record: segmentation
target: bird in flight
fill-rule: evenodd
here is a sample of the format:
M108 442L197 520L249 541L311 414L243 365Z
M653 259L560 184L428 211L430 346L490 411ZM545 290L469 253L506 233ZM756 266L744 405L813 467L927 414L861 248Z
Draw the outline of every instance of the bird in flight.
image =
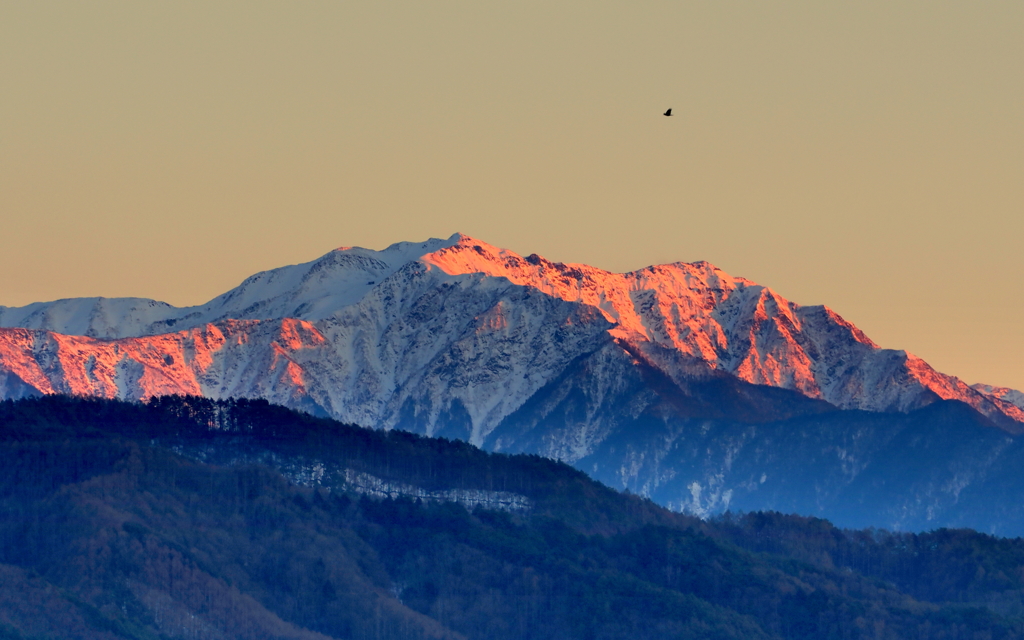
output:
M670 108L662 115L667 116L672 116L672 109Z

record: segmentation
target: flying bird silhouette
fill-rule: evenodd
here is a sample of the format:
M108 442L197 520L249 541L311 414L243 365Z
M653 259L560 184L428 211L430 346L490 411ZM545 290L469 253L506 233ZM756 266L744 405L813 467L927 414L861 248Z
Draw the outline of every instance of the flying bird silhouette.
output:
M672 116L672 109L670 108L662 115L667 116Z

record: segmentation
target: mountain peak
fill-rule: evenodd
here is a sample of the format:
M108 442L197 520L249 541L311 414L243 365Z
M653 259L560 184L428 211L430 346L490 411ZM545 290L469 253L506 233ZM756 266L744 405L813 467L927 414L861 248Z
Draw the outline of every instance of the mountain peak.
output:
M410 261L428 253L464 242L468 237L460 233L455 233L447 239L431 238L421 242L407 241L402 241L394 243L381 250L377 250L356 246L341 246L330 253L345 253L366 256L380 257L390 262L394 262L402 260ZM321 260L327 257L323 256Z
M971 388L986 395L1009 403L1021 409L1024 409L1024 395L1021 391L1009 388L979 383L970 386Z

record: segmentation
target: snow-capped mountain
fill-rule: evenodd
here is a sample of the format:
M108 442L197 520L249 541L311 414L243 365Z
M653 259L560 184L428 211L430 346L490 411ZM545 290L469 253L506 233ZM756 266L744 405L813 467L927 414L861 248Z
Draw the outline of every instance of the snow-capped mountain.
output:
M1001 399L1018 407L1024 409L1024 393L1016 390L1005 387L999 387L980 383L972 385L972 389L974 389L989 396Z
M2 367L39 393L66 392L137 398L170 392L263 396L292 405L317 406L336 417L376 426L395 426L402 411L394 399L422 392L441 361L459 366L473 392L464 398L433 389L425 429L432 431L437 417L459 398L473 419L473 433L484 434L597 340L610 341L668 375L677 384L712 371L726 372L746 382L794 390L842 408L906 412L944 398L964 401L1005 428L1015 431L1024 420L1018 392L969 386L905 352L883 349L827 307L794 305L769 288L730 275L705 262L667 264L619 275L585 265L553 263L535 255L524 257L456 233L447 240L395 244L382 251L344 247L311 262L259 273L202 306L180 308L147 299L82 298L0 309L0 327L31 329L35 332L3 331ZM583 342L546 342L572 316L578 324L570 333L587 336Z
M199 394L214 398L256 397L359 424L463 439L492 450L525 451L563 459L610 483L653 495L679 508L707 513L727 506L725 479L740 446L709 467L684 463L678 448L698 434L836 413L837 409L908 413L945 399L962 401L1010 434L1024 433L1024 410L1019 392L977 385L973 388L904 351L884 349L827 307L795 305L767 287L730 275L705 262L663 264L628 273L612 273L586 265L554 263L536 255L524 256L457 234L446 240L396 244L381 251L345 247L310 262L259 273L202 306L180 308L147 299L71 299L0 310L0 398L64 392L135 400L163 394Z
M292 318L317 320L329 317L342 308L358 303L376 285L406 265L451 243L436 239L421 243L397 243L380 252L356 247L342 247L312 262L284 267L255 274L233 289L200 306L180 308L161 302L139 298L79 298L37 303L18 308L0 307L0 327L18 327L105 339L146 336L164 333L177 329L197 327L222 320Z

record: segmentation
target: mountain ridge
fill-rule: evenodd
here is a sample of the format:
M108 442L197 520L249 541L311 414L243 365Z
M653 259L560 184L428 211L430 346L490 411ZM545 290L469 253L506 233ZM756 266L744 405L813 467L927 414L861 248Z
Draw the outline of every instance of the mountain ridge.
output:
M135 400L165 395L199 395L214 399L256 398L349 423L463 440L489 450L538 454L566 461L609 484L650 495L678 509L710 515L736 505L755 506L771 492L759 490L757 464L774 469L787 452L758 457L760 449L783 442L770 426L812 420L806 435L826 452L820 466L822 500L809 502L789 494L775 502L827 517L844 491L903 432L919 428L914 415L923 408L954 400L969 405L992 431L993 453L1004 436L1024 433L1024 413L1011 390L978 385L973 388L904 351L884 349L827 306L798 306L767 287L729 275L706 262L662 264L623 274L517 254L459 234L445 240L396 244L382 251L343 247L310 262L262 272L203 305L181 309L142 299L57 301L0 312L0 399L58 393ZM946 478L941 485L918 484L920 501L902 517L878 512L879 526L939 521L956 510L961 480ZM968 482L983 483L987 470L952 453L958 464L971 469ZM828 441L864 437L871 446ZM721 451L705 434L735 447ZM93 332L93 336L60 333L57 329ZM747 467L738 475L733 464L741 458ZM880 418L858 418L863 410Z
M481 274L533 289L568 302L588 305L599 311L612 326L608 334L658 359L662 346L753 383L792 389L843 408L906 412L940 398L965 401L1004 428L1016 432L1024 421L1024 408L1005 398L1024 398L1019 394L984 392L988 385L969 386L956 378L938 372L908 352L880 348L859 329L825 306L801 306L790 302L771 289L728 274L706 262L678 262L617 274L586 265L554 263L534 254L524 257L458 233L445 240L433 239L420 243L396 243L381 251L343 246L313 261L261 272L203 305L181 308L142 298L105 299L101 298L69 299L14 308L0 307L0 327L30 329L109 340L148 337L211 326L227 320L278 320L290 318L312 323L335 320L346 308L357 306L384 283L414 265L443 274L438 280ZM692 366L683 371L668 362L659 363L674 378L693 375ZM142 397L168 390L162 387L141 390ZM500 309L491 314L498 330L502 322ZM193 393L197 386L185 380L184 385Z

